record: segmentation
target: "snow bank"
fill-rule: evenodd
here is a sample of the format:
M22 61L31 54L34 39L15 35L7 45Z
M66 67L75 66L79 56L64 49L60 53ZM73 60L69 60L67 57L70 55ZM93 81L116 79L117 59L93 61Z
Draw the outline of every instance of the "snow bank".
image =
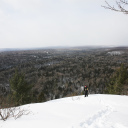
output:
M89 97L80 96L64 98L43 103L31 104L23 106L25 109L29 109L30 113L29 115L25 115L20 118L16 120L12 118L4 122L5 121L0 121L0 128L26 128L30 127L31 128L64 128L128 128L128 100L128 96L108 95L89 95Z

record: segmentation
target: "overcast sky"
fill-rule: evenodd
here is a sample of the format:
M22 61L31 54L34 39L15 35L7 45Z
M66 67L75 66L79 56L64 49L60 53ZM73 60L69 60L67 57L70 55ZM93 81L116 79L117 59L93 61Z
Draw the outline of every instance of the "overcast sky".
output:
M59 46L75 46L98 45L123 45L128 46L128 15L123 14L104 9L101 5L105 5L105 0L0 0L0 48L13 48L36 47Z

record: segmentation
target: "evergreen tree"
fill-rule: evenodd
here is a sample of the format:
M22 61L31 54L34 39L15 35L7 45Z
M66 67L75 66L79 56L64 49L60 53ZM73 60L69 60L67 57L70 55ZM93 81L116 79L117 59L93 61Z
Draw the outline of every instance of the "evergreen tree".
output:
M25 79L25 75L23 73L19 73L17 69L16 68L15 73L11 79L10 80L10 84L11 90L12 94L11 92L15 105L20 105L30 103L30 99L31 101L30 96L30 91L32 87L32 86L29 85Z
M113 76L110 81L106 91L106 93L113 94L122 94L123 92L123 88L124 84L128 79L128 77L127 68L122 64L120 68L117 70L116 71L113 75Z
M38 96L38 102L45 102L46 100L45 95L44 97L44 92L42 91Z

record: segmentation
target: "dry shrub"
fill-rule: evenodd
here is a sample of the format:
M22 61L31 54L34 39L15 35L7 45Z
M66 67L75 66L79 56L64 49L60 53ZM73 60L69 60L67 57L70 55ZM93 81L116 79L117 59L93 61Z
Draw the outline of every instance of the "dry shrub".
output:
M22 109L22 107L13 107L13 103L9 103L7 98L1 96L0 99L0 120L6 121L7 119L13 117L15 119L19 118L23 115L28 115L30 113L29 110Z

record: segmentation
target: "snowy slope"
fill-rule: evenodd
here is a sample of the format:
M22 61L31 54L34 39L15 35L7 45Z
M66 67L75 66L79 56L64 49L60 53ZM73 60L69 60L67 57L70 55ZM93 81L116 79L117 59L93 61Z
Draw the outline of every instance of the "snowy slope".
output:
M24 108L28 109L32 112L29 115L25 115L15 121L12 117L6 121L0 121L0 128L128 128L128 96L108 95L89 95L89 97L80 96L64 98L47 102L43 103L25 105Z

